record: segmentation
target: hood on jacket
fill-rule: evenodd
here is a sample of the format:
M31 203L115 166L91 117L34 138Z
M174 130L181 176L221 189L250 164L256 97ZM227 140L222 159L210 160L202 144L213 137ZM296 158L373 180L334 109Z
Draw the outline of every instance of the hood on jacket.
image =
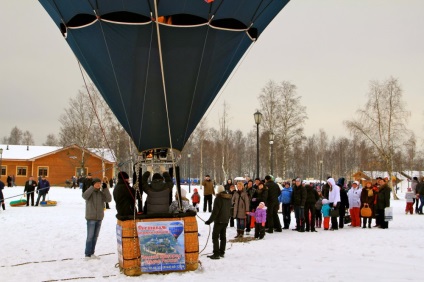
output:
M336 181L332 178L330 178L327 180L328 184L329 182L332 187L336 185L335 182Z
M344 187L345 180L346 179L342 177L338 179L337 185L340 187Z

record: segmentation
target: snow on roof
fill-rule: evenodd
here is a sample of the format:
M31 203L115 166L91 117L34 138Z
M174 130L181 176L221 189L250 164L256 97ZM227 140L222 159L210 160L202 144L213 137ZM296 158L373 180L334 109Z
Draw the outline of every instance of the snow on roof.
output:
M410 177L410 178L415 177L419 178L423 176L424 175L424 171L404 171L402 172Z
M362 172L373 179L375 179L378 177L383 177L381 178L389 177L389 175L387 171L364 171ZM393 173L391 174L400 180L402 180L406 178L398 172L392 172Z
M3 150L2 159L19 160L28 160L36 158L62 149L65 147L57 146L38 146L28 145L30 146L24 145L10 145L0 144L0 146ZM89 148L88 150L94 154L110 162L115 162L115 159L113 151L109 149L95 148Z

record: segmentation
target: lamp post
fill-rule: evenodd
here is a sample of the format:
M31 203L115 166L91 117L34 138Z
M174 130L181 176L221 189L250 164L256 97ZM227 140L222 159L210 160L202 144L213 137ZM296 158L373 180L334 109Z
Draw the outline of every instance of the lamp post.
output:
M262 118L262 114L257 110L257 111L258 112L254 113L254 119L257 126L257 152L256 169L256 177L259 177L259 125L261 122Z
M323 166L323 162L324 161L320 160L320 186L322 182L322 178Z
M274 137L274 133L271 131L269 135L270 152L270 163L271 161L270 168L270 172L272 176L273 174L273 149Z
M2 158L3 148L0 148L0 180L2 176Z
M191 193L191 186L190 171L190 163L191 155L190 153L187 155L188 159L188 175L189 189L189 193Z

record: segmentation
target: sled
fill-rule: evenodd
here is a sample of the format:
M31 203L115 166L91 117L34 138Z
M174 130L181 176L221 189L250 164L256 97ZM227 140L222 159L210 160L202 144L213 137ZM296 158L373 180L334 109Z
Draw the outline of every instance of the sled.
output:
M55 206L57 205L57 201L48 200L46 201L42 201L40 202L40 206L45 207Z
M10 202L10 206L14 207L21 206L26 206L27 200L23 199L19 199L19 200L12 201Z

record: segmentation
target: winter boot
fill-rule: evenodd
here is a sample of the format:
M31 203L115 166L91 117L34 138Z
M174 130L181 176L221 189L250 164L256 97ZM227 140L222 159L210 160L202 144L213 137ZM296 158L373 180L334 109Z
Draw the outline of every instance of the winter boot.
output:
M244 230L240 230L240 234L238 238L243 238L244 234Z
M301 232L305 232L305 223L302 219L301 222L300 227L298 231ZM309 228L308 231L309 233Z
M259 235L259 239L263 239L265 235L265 227L261 227L260 230Z
M6 204L2 203L2 209L5 210L5 205Z
M238 229L237 231L237 235L234 237L235 239L240 237L241 233L241 230Z

